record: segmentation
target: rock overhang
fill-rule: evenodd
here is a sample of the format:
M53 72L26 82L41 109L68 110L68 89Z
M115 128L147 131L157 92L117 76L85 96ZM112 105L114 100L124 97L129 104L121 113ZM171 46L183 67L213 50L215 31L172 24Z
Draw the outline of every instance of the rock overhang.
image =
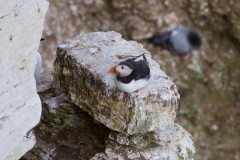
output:
M112 31L110 32L98 32L81 34L72 40L58 47L57 52L57 57L55 63L55 79L57 83L56 88L65 90L75 104L93 116L97 120L104 124L111 129L127 134L144 133L151 131L157 131L167 129L173 125L176 115L175 110L177 107L179 98L180 98L175 85L171 80L160 68L159 64L152 60L151 55L142 45L134 41L127 41L121 38L121 34ZM151 81L149 85L139 91L139 93L125 93L116 88L114 81L114 75L107 73L109 67L122 61L131 56L136 56L141 54L145 53L146 57L149 62L149 66L151 70Z

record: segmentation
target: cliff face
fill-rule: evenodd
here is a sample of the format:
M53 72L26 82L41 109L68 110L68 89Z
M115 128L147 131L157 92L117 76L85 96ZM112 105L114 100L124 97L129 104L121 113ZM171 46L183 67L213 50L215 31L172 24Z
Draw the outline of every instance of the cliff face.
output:
M176 115L175 110L177 107L180 96L177 91L177 88L167 75L162 71L157 63L151 59L151 57L147 50L144 49L143 46L133 41L127 41L121 38L121 35L115 32L93 32L95 33L81 34L73 40L66 44L59 46L57 52L57 57L55 63L55 81L57 89L61 89L71 97L72 102L73 102L103 124L112 129L127 134L132 135L136 133L144 133L154 131L165 130L173 125ZM141 54L145 53L151 68L151 82L146 89L144 89L138 94L128 94L116 89L116 86L114 82L114 77L107 74L107 71L110 66L118 63L126 59L125 57L136 56Z
M16 0L10 1L0 0L1 7L0 12L0 51L1 54L0 59L0 89L1 87L0 96L0 159L9 160L18 159L35 145L35 137L30 130L40 121L41 109L41 103L36 90L36 84L34 79L35 55L38 49L43 29L43 25L46 12L48 8L48 2L44 1L40 1L38 2L33 0L27 1L22 1Z
M194 160L195 148L190 134L178 124L174 124L179 97L177 88L171 80L161 69L148 52L142 45L136 42L124 40L119 33L111 31L112 32L97 32L81 34L64 44L59 46L57 50L57 57L54 63L55 69L53 78L50 76L42 77L38 90L43 104L43 115L40 125L35 129L37 136L37 143L36 147L24 156L23 159L35 159L40 158L47 159L51 158L56 159L87 159L98 160L102 159L111 160L115 159L161 160L169 159L173 160L177 159ZM109 67L133 56L139 55L144 53L148 61L151 72L151 81L149 85L143 88L137 93L126 93L116 88L114 81L114 75L107 73Z
M151 55L144 49L142 45L135 42L122 39L120 34L116 32L92 32L94 33L82 34L79 35L69 42L58 47L57 53L57 57L54 63L55 68L54 75L54 81L55 89L62 93L66 94L74 104L90 114L96 120L108 127L111 131L108 139L106 143L105 151L106 159L142 159L151 160L178 159L180 158L188 160L192 160L194 156L195 150L191 139L191 135L179 125L174 125L175 113L178 104L179 96L177 88L167 75L161 70L159 65L155 61L151 59ZM114 81L114 76L106 73L110 65L121 63L120 62L127 59L132 56L136 56L145 53L151 72L151 81L149 85L139 91L139 93L125 93L116 88ZM92 159L102 159L99 155Z
M148 1L141 0L125 1L97 0L88 1L86 0L64 0L60 2L53 1L47 16L47 21L44 34L48 41L43 42L42 48L45 59L45 67L52 69L54 57L57 46L67 39L76 35L80 32L105 31L113 30L121 33L125 39L133 39L142 43L151 53L154 59L161 65L161 69L174 79L172 80L177 84L181 97L177 120L192 133L197 149L197 159L233 159L239 156L239 135L240 129L238 124L240 108L239 100L240 80L239 73L240 75L239 52L239 22L240 8L238 0L227 1L223 0L182 0L172 1L168 0L160 1L156 0ZM147 43L145 39L152 35L169 29L180 24L188 26L199 32L203 40L203 44L200 50L195 52L186 62L180 62L178 58L173 56L168 52L155 47Z

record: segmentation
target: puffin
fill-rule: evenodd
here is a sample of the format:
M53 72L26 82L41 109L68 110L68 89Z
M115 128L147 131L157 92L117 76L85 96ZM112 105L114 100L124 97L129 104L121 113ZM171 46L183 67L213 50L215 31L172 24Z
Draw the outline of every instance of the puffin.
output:
M132 93L133 92L138 93L138 91L142 88L143 88L149 84L151 75L150 72L149 64L144 54L142 54L140 55L126 60L121 62L117 65L112 66L108 71L108 73L114 73L116 74L115 79L115 83L118 89L128 93ZM142 55L143 59L137 61L136 59L140 57L141 57Z
M161 48L166 49L175 54L181 57L187 56L188 55L194 50L198 49L201 45L202 44L201 39L197 32L194 31L186 27L179 27L163 33L159 35L156 35L148 39L149 42L156 46L160 46Z

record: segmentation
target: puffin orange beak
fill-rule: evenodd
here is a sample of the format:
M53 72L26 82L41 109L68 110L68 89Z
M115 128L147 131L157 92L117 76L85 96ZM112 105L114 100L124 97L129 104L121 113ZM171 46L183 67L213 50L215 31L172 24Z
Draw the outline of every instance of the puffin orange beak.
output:
M114 65L110 67L108 71L108 73L116 73L116 69L117 65Z

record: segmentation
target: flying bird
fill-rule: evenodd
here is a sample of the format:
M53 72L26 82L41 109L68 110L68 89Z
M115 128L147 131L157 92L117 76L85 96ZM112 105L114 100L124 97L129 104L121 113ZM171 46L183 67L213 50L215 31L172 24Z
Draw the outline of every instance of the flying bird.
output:
M159 35L153 36L153 37L149 39L149 42L154 44L154 45L162 47L164 49L166 49L182 57L187 55L193 51L201 46L201 39L197 32L193 31L188 28L184 27L180 27L163 33Z
M150 72L149 64L144 54L142 54L140 55L126 60L121 62L117 65L112 66L108 71L110 73L114 73L116 74L115 81L116 86L121 90L126 92L129 93L136 92L136 93L142 88L149 84L151 75ZM136 61L137 58L141 57L142 55L144 59Z

